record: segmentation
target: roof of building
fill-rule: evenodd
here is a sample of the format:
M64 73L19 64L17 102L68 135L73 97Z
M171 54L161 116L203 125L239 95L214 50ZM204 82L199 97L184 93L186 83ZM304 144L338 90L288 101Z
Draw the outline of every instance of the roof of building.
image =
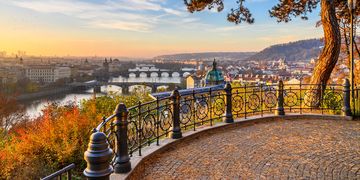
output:
M217 69L217 64L214 58L213 65L213 69L208 72L207 73L205 77L206 82L208 83L215 82L224 81L224 79L222 71Z

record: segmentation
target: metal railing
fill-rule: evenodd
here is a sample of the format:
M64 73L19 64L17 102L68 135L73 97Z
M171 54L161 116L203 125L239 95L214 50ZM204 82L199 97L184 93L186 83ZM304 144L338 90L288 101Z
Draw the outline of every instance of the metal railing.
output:
M230 123L234 122L234 118L246 118L250 116L273 113L277 115L285 115L285 113L298 113L333 114L351 116L352 114L350 106L350 85L347 79L343 85L319 84L285 84L281 81L276 85L241 86L232 88L228 82L223 89L209 90L204 92L198 93L194 91L192 94L181 96L178 90L173 91L170 97L163 98L159 98L153 101L145 103L140 103L133 107L127 108L123 103L117 106L114 114L106 119L93 130L88 149L85 153L84 157L88 164L84 171L84 175L89 178L108 177L110 173L125 173L131 170L130 158L136 152L141 156L143 148L153 143L159 144L161 139L169 136L174 139L182 138L182 132L188 130L195 130L200 126L206 125L211 126L218 122L223 122Z
M72 175L71 170L75 168L75 164L71 164L58 171L50 175L43 178L39 178L42 180L54 180L52 179L59 178L57 179L61 180L63 176L61 175L66 174L66 176L65 176L67 180L71 180L72 179Z
M354 115L358 117L360 116L360 87L356 87L354 90L355 104L352 106L354 107L353 110Z

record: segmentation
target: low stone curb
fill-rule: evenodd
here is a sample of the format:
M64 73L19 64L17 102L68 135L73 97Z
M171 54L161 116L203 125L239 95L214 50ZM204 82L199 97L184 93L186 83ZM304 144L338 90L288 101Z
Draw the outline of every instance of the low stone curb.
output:
M250 126L258 123L262 123L271 121L282 120L307 120L311 119L324 120L352 120L351 117L335 115L326 115L304 114L288 114L284 116L268 115L247 117L249 118L246 119L243 118L235 120L234 123L227 123L221 122L216 124L212 126L207 126L197 127L196 131L190 130L183 133L183 137L180 139L175 139L167 138L160 140L158 147L155 142L149 146L142 149L142 156L139 156L136 151L131 158L130 163L131 161L132 169L130 172L123 174L111 174L110 179L137 179L142 172L144 172L145 167L143 163L147 160L152 158L155 154L161 153L171 148L175 145L184 141L195 139L205 134L210 133L216 133L216 131L221 130L225 128L244 126Z

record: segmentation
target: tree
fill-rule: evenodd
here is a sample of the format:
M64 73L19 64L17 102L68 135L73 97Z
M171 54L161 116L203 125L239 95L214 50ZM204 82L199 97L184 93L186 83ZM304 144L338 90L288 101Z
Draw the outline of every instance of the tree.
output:
M109 96L104 96L82 101L80 107L75 103L70 103L64 106L53 103L47 106L43 111L43 115L30 121L16 124L12 126L8 132L4 133L4 129L0 128L0 179L38 179L47 175L71 163L76 163L76 169L72 172L76 179L80 179L82 172L86 165L83 156L88 144L89 138L91 134L91 130L95 127L102 121L102 117L111 115L119 102L125 103L127 107L137 105L139 101L144 102L152 100L148 95L138 93L127 96L123 96L112 94ZM9 103L9 100L3 102L0 95L0 102L4 104ZM0 105L0 115L4 112ZM6 111L12 110L8 108Z
M14 97L10 97L7 95L1 94L0 92L0 104L2 104L2 106L0 106L0 130L1 128L3 133L7 133L7 132L11 127L17 123L20 123L23 119L24 121L24 107L19 105Z
M349 11L345 10L347 9L346 3L338 4L338 8L343 10L339 10L335 12L337 17L340 30L341 38L342 42L341 51L347 55L347 61L346 63L349 67L350 63L350 30L351 32L350 25L350 15ZM354 51L360 58L360 51L357 45L356 35L356 31L358 24L359 26L360 18L356 16L355 18L354 16L354 42L355 48L354 46ZM319 27L322 25L322 21L318 21L316 26ZM356 9L356 10L355 14L359 14L360 9Z
M330 77L331 73L337 62L339 56L341 44L341 39L338 21L338 19L349 15L347 4L347 0L279 0L278 4L272 7L269 11L270 16L276 18L278 22L288 22L292 20L292 17L301 17L301 19L308 20L307 13L311 13L318 5L320 2L321 10L321 21L324 33L324 47L320 55L312 75L310 82L312 84L318 84L312 86L310 90L314 93L313 99L318 100L320 96L322 88L321 84L326 84ZM231 9L227 16L227 20L236 24L244 22L251 24L255 22L249 9L244 4L245 0L237 0L238 8ZM218 11L223 10L224 4L223 0L183 0L189 12L201 11L206 8L211 9L216 7ZM359 1L357 1L357 8L355 12L359 15ZM315 105L320 103L319 101L315 101Z

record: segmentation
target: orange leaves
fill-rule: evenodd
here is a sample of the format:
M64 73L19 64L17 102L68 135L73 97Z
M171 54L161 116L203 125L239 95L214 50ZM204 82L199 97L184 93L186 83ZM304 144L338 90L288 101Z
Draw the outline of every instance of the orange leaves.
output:
M12 127L8 134L4 137L0 136L0 179L4 178L15 179L37 179L45 176L71 163L75 163L80 171L84 165L83 154L86 149L92 128L96 127L101 120L102 116L107 116L112 114L117 103L121 102L125 102L128 107L134 105L140 101L143 102L149 100L149 97L138 95L130 96L118 96L110 97L108 96L100 97L82 102L80 107L73 104L65 106L59 106L55 104L51 104L44 110L42 116L29 122L25 122Z
M27 165L31 166L32 162L39 162L40 164L44 164L52 171L59 168L62 165L74 162L80 164L82 160L81 154L86 147L89 136L89 129L95 125L97 121L91 121L91 119L80 113L78 107L65 107L49 106L44 112L43 116L37 120L19 128L12 132L13 138L7 142L5 148L0 148L0 166L6 168L0 169L0 174L8 175L8 177L12 177L16 174L22 173L26 177L36 178L47 174L37 174L43 172L37 171L44 167L36 167L19 170L21 166ZM34 168L37 170L33 172Z

